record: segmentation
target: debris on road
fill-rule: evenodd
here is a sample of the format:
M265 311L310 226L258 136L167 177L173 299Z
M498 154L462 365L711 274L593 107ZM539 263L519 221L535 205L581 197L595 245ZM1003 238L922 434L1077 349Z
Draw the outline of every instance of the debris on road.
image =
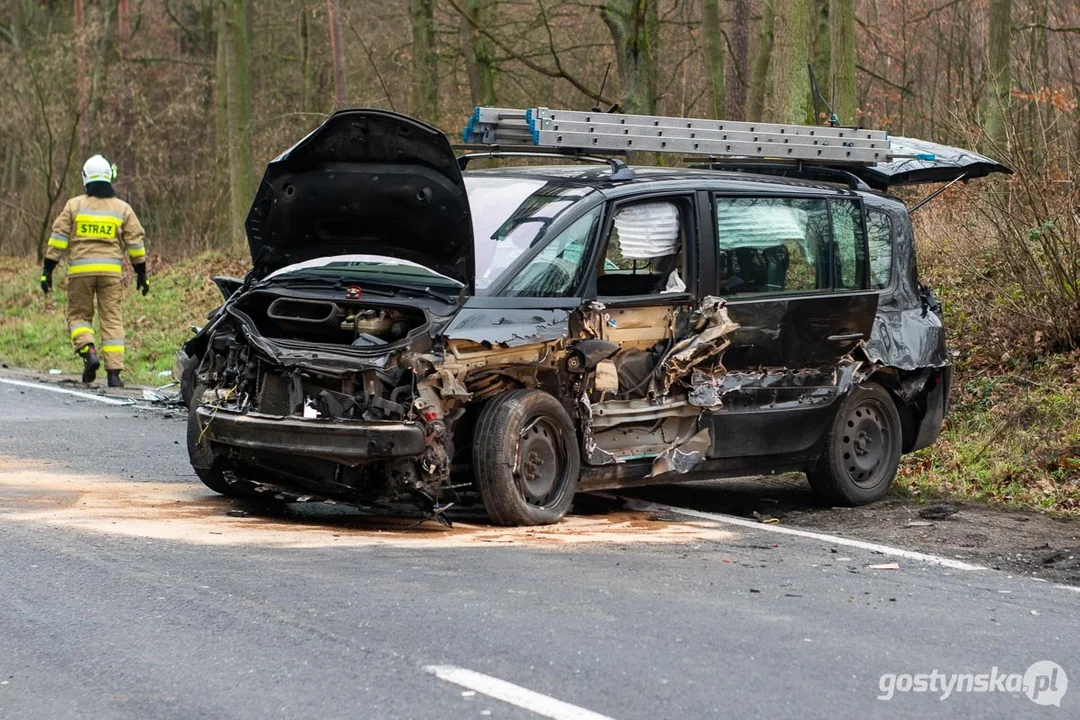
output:
M870 569L885 570L900 570L899 564L894 562L892 563L887 563L871 565L869 567Z
M918 513L920 517L931 520L936 519L945 519L958 513L960 509L956 506L948 503L939 503L919 509Z

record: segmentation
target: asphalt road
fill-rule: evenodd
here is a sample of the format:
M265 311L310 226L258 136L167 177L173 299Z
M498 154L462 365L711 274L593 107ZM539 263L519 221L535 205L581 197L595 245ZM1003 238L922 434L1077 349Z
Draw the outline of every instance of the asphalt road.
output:
M1080 717L1080 592L990 570L959 570L898 557L899 570L872 569L895 558L818 539L775 534L763 527L719 526L681 540L670 523L646 523L641 538L591 542L542 542L527 534L488 543L439 543L441 530L416 529L434 542L415 543L336 519L313 516L296 525L239 517L234 542L226 502L210 499L188 468L183 441L183 418L0 384L0 718L352 718L541 717L519 706L532 704L555 718L596 717L529 695L507 704L484 693L500 694L497 681L480 681L478 693L434 676L428 666L464 668L611 718ZM897 674L896 687L906 688L905 673L1021 673L1043 660L1056 662L1074 683L1056 706L1035 704L1023 690L984 692L898 692L881 700L882 674ZM172 496L206 498L198 514ZM291 546L290 535L325 539ZM1065 677L1052 678L1059 697Z

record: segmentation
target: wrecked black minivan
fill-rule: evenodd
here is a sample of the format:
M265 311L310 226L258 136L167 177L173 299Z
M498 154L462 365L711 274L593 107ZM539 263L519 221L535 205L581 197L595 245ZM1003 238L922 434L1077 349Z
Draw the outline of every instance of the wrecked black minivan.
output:
M410 500L435 518L452 505L479 499L495 524L529 525L559 522L577 492L759 473L804 471L815 491L836 504L865 504L881 498L894 478L900 456L935 442L947 409L951 374L939 306L917 276L912 224L903 202L870 189L890 185L888 167L803 179L789 168L679 169L600 163L464 171L444 134L413 119L377 109L340 111L268 166L246 222L254 269L243 281L218 280L226 301L180 352L184 396L189 399L188 445L192 464L203 483L226 496L265 493L288 500L330 499L373 508ZM961 176L934 168L934 182Z

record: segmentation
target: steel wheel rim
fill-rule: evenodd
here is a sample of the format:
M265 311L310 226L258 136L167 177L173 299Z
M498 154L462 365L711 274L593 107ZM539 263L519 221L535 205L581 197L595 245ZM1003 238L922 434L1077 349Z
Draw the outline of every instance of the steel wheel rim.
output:
M562 431L554 420L543 415L528 422L520 431L517 446L514 476L521 496L528 505L540 508L546 508L556 505L561 499L566 487L567 449Z
M841 466L848 479L859 487L871 488L879 484L892 470L890 464L898 438L891 416L877 399L866 399L854 407L845 418L838 455Z

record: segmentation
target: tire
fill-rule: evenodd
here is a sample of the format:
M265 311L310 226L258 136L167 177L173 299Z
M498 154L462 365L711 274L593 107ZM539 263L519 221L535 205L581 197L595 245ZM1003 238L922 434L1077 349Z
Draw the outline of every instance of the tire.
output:
M545 525L559 522L570 508L577 486L580 470L580 456L575 428L565 409L553 396L539 390L523 389L510 391L495 397L483 406L476 424L472 457L475 482L488 515L495 524L507 526Z
M854 389L843 401L826 438L822 454L814 466L806 471L811 488L823 499L836 504L851 506L863 505L877 501L885 495L897 472L903 442L902 423L896 404L888 392L878 384L868 383Z
M197 476L205 486L217 493L232 498L250 498L255 496L252 486L245 481L229 482L225 476L226 470L230 469L226 460L213 454L208 443L199 443L203 429L197 415L198 402L189 409L186 438L190 462ZM205 388L197 387L192 397L200 398Z

